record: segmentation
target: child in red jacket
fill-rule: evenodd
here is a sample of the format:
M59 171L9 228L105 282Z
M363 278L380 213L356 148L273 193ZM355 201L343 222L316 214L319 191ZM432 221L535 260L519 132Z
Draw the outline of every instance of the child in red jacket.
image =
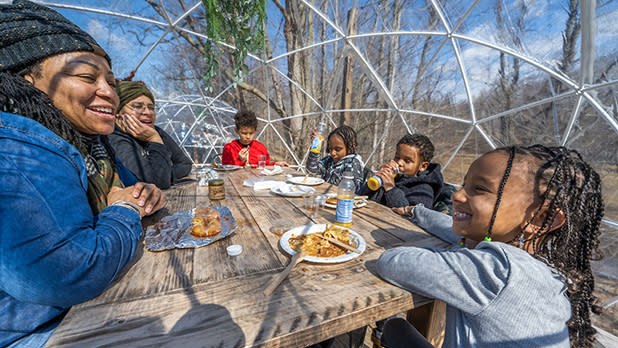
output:
M257 118L254 112L246 110L240 110L235 116L235 131L240 138L226 144L223 149L222 158L222 164L237 165L241 166L252 165L257 165L261 154L266 156L266 165L290 166L285 162L275 162L270 160L269 152L263 144L254 139L257 129Z

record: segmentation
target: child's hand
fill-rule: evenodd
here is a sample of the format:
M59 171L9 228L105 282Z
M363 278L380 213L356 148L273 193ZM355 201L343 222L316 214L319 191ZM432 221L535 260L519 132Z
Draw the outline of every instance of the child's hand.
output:
M376 175L382 179L382 186L386 192L387 191L388 191L395 187L394 177L393 176L393 172L387 164L382 167L376 174Z
M245 147L239 151L238 158L239 160L244 162L248 162L249 152L249 147Z
M412 213L414 206L407 206L405 207L391 207L392 211L400 215L405 216L410 216L414 215Z
M313 140L318 134L317 127L314 127L312 132L311 139Z
M396 161L392 160L391 161L382 166L382 168L388 168L393 173L398 173L399 171L399 165Z

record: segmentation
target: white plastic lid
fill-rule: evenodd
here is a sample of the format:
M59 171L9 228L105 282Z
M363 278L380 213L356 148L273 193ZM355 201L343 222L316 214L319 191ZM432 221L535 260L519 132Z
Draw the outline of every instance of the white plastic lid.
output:
M226 249L229 256L236 256L241 254L242 252L242 246L240 245L230 245Z

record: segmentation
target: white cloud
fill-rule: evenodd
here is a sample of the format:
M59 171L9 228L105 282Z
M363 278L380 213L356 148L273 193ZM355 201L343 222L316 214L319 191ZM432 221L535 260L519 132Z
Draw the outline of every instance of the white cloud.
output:
M111 50L118 51L124 51L129 49L133 46L131 44L125 37L117 35L112 32L111 28L107 27L97 20L93 19L87 25L87 32L95 38L95 40L101 44L106 44Z

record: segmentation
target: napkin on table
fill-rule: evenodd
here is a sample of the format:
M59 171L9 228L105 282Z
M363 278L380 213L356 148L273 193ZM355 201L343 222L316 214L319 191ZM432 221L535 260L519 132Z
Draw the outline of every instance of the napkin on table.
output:
M265 168L261 171L261 174L269 176L278 174L283 173L283 172L282 168L278 165L274 165L273 169L270 170Z

